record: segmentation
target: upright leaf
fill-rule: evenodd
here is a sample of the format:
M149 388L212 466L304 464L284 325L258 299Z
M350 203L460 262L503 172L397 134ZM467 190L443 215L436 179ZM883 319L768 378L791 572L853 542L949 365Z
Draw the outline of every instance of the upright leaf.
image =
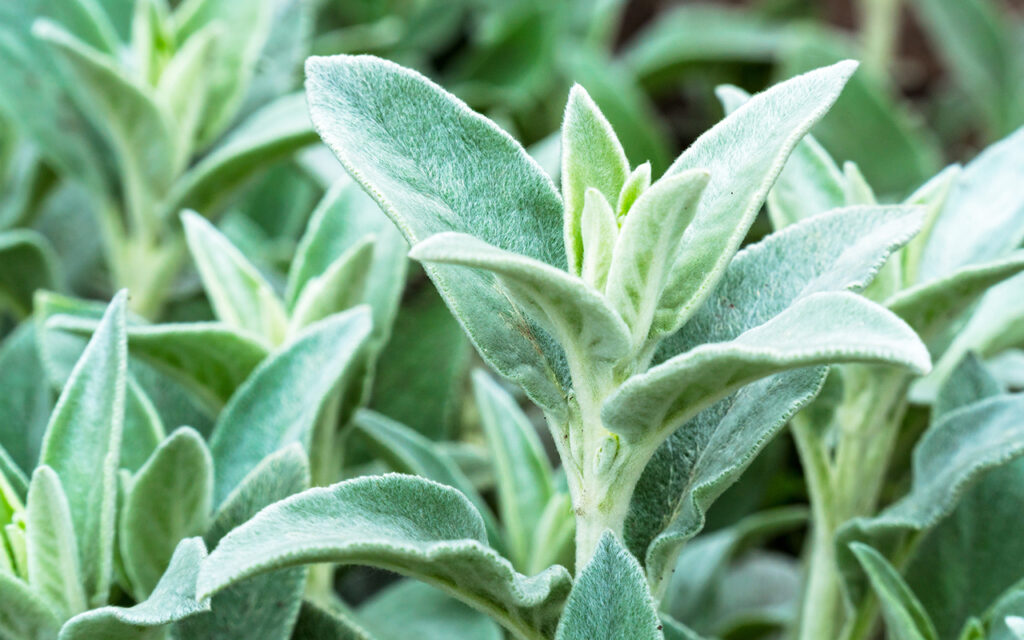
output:
M534 635L552 633L571 583L567 570L557 566L530 578L514 571L509 562L485 545L486 531L480 516L460 492L423 479L408 476L388 475L359 478L325 488L313 489L273 505L225 537L205 565L200 580L202 597L211 595L246 578L277 569L315 562L351 563L382 567L444 587L451 593L494 617L512 631Z
M829 108L856 67L855 63L847 61L793 78L757 95L702 136L671 165L666 176L690 169L703 169L712 174L695 217L682 241L659 302L653 330L655 336L673 332L691 316L712 291L749 228L769 189L798 141Z
M232 327L261 337L270 344L279 344L285 337L287 325L287 316L282 304L271 286L256 269L227 238L205 219L193 212L184 212L182 218L187 242L211 304L218 319Z
M201 436L189 427L182 427L164 440L135 477L126 498L121 515L119 537L122 561L137 600L143 600L152 593L168 566L180 540L203 533L207 527L212 502L213 468L211 457Z
M624 638L639 640L661 640L663 636L655 606L642 570L635 558L621 544L609 530L602 535L592 558L580 571L568 599L555 636L556 640L609 640Z
M0 635L6 639L17 640L50 640L56 638L61 626L61 622L56 615L42 599L31 590L27 584L14 575L0 571Z
M308 280L295 302L289 325L289 331L293 334L300 329L326 317L357 305L361 302L370 272L370 266L372 262L375 237L371 236L365 238L336 259L323 273Z
M874 590L879 598L889 637L893 640L937 640L938 636L928 615L916 597L893 566L879 553L869 546L862 543L854 543L851 547L857 559L867 574Z
M29 491L27 528L26 533L28 568L28 580L33 589L43 597L55 612L64 620L87 609L80 565L79 551L67 498L59 479L52 469L46 466L39 466L34 472Z
M616 203L623 186L630 172L630 166L621 145L610 124L581 85L574 85L570 91L562 128L562 192L565 205L564 234L570 273L581 274L584 257L581 220L584 208L585 193L588 188L596 188L608 203Z
M442 231L471 233L494 246L565 269L567 265L562 234L562 204L549 178L515 141L488 120L470 111L463 103L417 73L373 57L337 56L307 60L307 92L314 126L357 181L372 195L413 244ZM558 346L512 308L490 274L443 266L429 266L427 271L483 356L500 372L521 384L534 401L555 414L565 414L564 389L555 381L566 379ZM365 91L365 86L388 87L381 91Z
M83 580L90 602L105 601L111 578L115 527L116 477L124 418L127 358L125 318L125 291L115 296L67 381L54 409L43 441L40 463L51 467L56 473L67 494L80 554Z
M333 390L346 387L346 381L357 372L360 352L370 332L369 309L362 307L327 318L313 325L262 363L236 392L219 416L210 440L210 448L215 465L214 504L220 504L245 476L265 457L294 442L309 446L315 421Z

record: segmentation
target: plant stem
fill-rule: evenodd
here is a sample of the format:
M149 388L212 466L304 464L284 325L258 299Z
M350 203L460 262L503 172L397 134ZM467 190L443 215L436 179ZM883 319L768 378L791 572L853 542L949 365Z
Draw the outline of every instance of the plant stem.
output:
M862 60L866 69L879 78L887 78L894 58L895 41L899 22L900 0L860 0L859 9L861 24L863 55Z
M880 497L891 454L906 407L905 393L911 379L900 370L860 366L848 366L841 369L844 383L844 400L833 416L833 424L838 440L831 460L822 436L825 429L818 430L802 415L792 421L792 430L808 483L812 512L812 532L806 583L797 636L801 640L839 637L842 627L844 640L857 640L867 637L874 625L878 610L867 603L843 626L843 610L841 580L835 557L835 535L839 527L850 518L872 514Z

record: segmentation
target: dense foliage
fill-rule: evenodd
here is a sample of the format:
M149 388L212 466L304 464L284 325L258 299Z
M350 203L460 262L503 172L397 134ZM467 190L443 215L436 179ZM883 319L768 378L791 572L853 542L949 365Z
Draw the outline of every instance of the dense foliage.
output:
M1021 640L1024 636L1024 537L1024 396L1024 102L1019 24L1010 10L991 0L864 0L856 39L797 2L763 2L744 11L697 3L663 11L638 29L629 26L635 8L618 2L314 2L310 0L24 0L0 5L0 525L0 640L178 639L385 640L405 637L533 640L666 639ZM917 52L901 45L905 20L933 43L923 59L945 70L913 103L898 93ZM712 95L725 115L703 123Z

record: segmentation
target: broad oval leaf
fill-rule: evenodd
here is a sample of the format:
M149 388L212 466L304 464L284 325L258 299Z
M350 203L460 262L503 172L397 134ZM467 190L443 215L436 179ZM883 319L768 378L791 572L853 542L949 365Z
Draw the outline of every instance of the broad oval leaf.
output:
M152 593L168 566L180 540L203 533L206 529L211 512L213 477L213 463L205 442L198 433L184 426L165 439L134 478L121 511L119 535L122 561L137 600L144 600Z
M196 582L201 563L206 556L206 549L201 538L191 538L180 541L167 569L149 598L130 608L107 606L82 613L68 621L60 631L59 640L147 640L153 637L154 628L158 628L209 609L209 600L196 598Z
M555 636L555 640L617 640L623 638L634 640L662 640L663 636L655 605L639 563L622 545L609 530L602 534L591 560L580 571L569 596Z
M568 349L571 361L583 359L614 362L627 354L629 348L628 329L616 312L610 308L601 295L579 278L534 259L502 250L466 234L441 232L414 246L409 256L423 262L448 264L487 270L497 274L509 294Z
M413 245L436 233L448 231L471 233L494 246L565 269L567 265L562 234L562 204L548 176L509 135L420 74L383 60L367 56L311 57L306 64L308 97L314 126L354 178L372 195ZM426 269L483 356L501 373L520 384L537 403L559 416L566 413L564 389L557 381L566 379L559 348L515 311L489 274L441 266ZM386 89L367 92L367 85Z
M673 332L686 322L712 292L742 240L791 151L816 121L820 119L836 99L856 66L855 62L847 61L795 77L755 96L703 135L672 164L666 176L690 169L704 169L712 174L695 217L684 235L658 305L653 331L655 337Z
M82 577L90 602L106 600L112 571L116 500L116 477L125 411L127 352L125 309L126 293L122 291L114 297L84 351L73 369L52 413L43 441L40 463L51 467L56 473L67 494L81 559Z
M266 359L236 392L219 416L210 441L216 476L213 504L221 504L228 494L264 457L293 442L309 446L315 421L332 391L344 386L358 368L360 352L371 332L369 308L360 307L318 322Z
M313 489L273 505L226 536L204 565L200 580L200 597L207 597L243 579L277 569L317 562L360 564L382 567L435 584L496 618L510 630L533 634L552 634L571 582L567 570L557 566L531 578L515 572L510 563L487 546L484 523L470 502L459 491L413 476L388 475L359 478L324 488Z

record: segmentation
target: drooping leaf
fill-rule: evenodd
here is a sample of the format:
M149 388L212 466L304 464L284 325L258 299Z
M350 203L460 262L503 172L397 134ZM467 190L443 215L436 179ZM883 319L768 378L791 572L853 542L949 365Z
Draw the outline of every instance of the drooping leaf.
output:
M199 600L196 596L196 581L201 563L206 556L206 549L201 538L189 538L181 541L175 550L168 567L150 596L135 606L127 608L110 606L95 609L82 613L68 621L61 630L58 640L157 640L165 636L163 630L168 624L208 610L210 605L208 600Z
M823 292L805 295L770 321L745 332L729 342L699 346L631 378L611 395L602 407L602 418L606 427L631 441L658 434L663 438L707 407L748 383L783 371L838 362L861 362L902 366L918 373L926 373L930 367L928 351L908 325L884 308L856 294L845 292Z
M281 640L296 623L306 574L305 568L291 568L247 580L224 590L210 600L210 611L183 620L174 625L177 637L198 640ZM308 460L300 445L295 443L266 457L249 473L221 505L204 537L207 547L214 548L227 533L256 515L263 508L309 487L310 475Z
M565 269L567 265L562 237L562 204L549 178L515 141L486 119L471 112L463 103L413 71L372 57L339 56L307 60L307 90L313 124L350 173L370 192L413 245L433 234L446 231L469 232L494 246ZM493 286L493 275L459 268L435 266L426 269L481 353L498 371L522 385L536 402L556 414L565 414L564 390L555 381L565 377L558 348L511 307L505 295ZM365 91L367 86L388 87L386 91Z
M515 572L509 563L486 545L486 530L478 513L460 492L417 477L389 475L354 479L326 488L312 489L265 509L250 521L226 535L204 567L201 579L201 596L209 596L241 580L276 569L315 562L353 563L379 566L446 587L448 591L475 607L483 608L511 630L527 629L532 633L552 633L571 581L564 568L554 567L532 578Z
M81 574L79 552L67 497L55 472L49 467L44 465L35 469L29 491L26 535L29 584L50 606L63 621L87 609L86 597Z
M931 620L919 601L893 566L877 551L864 543L852 543L851 549L866 573L876 594L879 598L889 638L893 640L937 640L938 636Z
M120 292L115 296L67 381L54 409L43 440L40 463L51 467L56 473L67 495L80 555L83 582L90 602L106 600L112 570L116 499L116 477L124 418L127 359L125 316L126 293Z
M193 212L184 212L182 218L187 242L208 297L218 319L231 327L260 337L271 345L280 343L285 338L287 327L287 315L281 302L271 286L258 271L226 237L204 218Z
M499 626L488 617L447 595L438 589L413 580L403 580L377 593L359 608L357 615L374 640L403 640L412 628L424 640L445 640L456 637L471 640L501 640L504 636Z
M581 223L586 189L596 188L609 204L617 201L621 190L630 172L630 165L612 127L582 86L575 84L570 91L562 128L562 192L565 209L564 224L564 238L569 264L569 273L581 275L584 262L584 249Z
M579 573L568 599L555 636L556 640L609 640L626 637L637 640L661 640L663 636L656 611L644 574L638 562L610 531L606 531L601 537L593 556Z
M601 295L578 278L537 260L508 252L483 242L470 235L458 233L439 233L415 245L409 255L414 259L428 263L439 263L485 270L495 273L510 295L540 324L558 339L571 353L570 358L586 357L595 360L615 361L627 354L629 345L628 329L616 312L609 307Z
M315 421L332 391L346 386L346 381L358 370L359 354L370 332L370 313L368 308L360 307L319 321L266 359L234 394L218 418L209 442L215 469L214 504L220 504L250 470L268 455L293 442L309 446Z
M1024 426L1019 419L1024 403L1024 397L1001 395L988 398L948 413L928 430L915 447L912 463L912 483L909 493L874 517L854 519L841 527L836 538L838 560L851 601L858 602L863 595L863 577L850 554L849 545L856 541L866 542L887 557L898 551L908 535L928 531L951 513L969 486L982 473L1024 454Z
M501 520L507 533L510 556L515 566L525 568L535 543L535 536L545 509L555 493L553 470L533 425L512 397L481 369L473 373L473 385L477 408L495 470Z
M201 534L206 530L211 511L213 476L212 459L202 437L192 429L183 426L165 439L134 478L121 512L119 535L122 561L137 600L144 600L153 592L167 567L180 540Z

